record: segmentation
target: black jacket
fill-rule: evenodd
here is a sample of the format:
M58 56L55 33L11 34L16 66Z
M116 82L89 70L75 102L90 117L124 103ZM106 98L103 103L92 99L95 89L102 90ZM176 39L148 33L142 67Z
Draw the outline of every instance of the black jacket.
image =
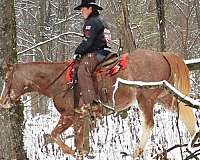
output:
M83 27L84 38L80 44L75 51L75 54L78 54L83 55L89 53L99 53L104 55L108 55L106 54L110 53L111 47L109 47L105 38L104 33L104 29L109 27L107 25L98 15L91 14L85 21L85 23Z

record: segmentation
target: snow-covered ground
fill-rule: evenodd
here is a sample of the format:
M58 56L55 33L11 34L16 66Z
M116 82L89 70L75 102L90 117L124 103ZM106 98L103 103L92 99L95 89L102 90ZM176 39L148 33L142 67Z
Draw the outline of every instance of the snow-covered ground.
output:
M121 117L114 117L114 115L111 115L97 122L97 127L91 134L90 142L92 150L91 153L95 156L94 160L131 160L130 155L136 146L142 131L142 121L139 114L137 106L133 106L128 113L128 117L122 120ZM59 117L59 113L57 112L52 104L49 104L49 109L50 111L48 115L40 115L33 117L31 115L30 106L25 107L25 111L24 111L26 120L25 125L24 136L25 148L27 152L28 158L31 160L74 160L74 158L63 154L56 144L52 144L44 145L44 134L50 134L57 122ZM155 116L154 115L155 126L153 130L153 134L149 140L145 150L144 155L141 159L146 160L150 160L159 153L162 152L163 148L167 149L175 145L180 143L180 139L182 140L182 143L189 143L189 135L185 130L185 126L179 121L179 126L181 137L179 138L178 131L176 125L176 114L164 110L161 106L157 106L154 112ZM73 135L73 129L70 128L69 130L65 132L62 136L65 141L69 146L74 147L73 138L65 139L65 137L69 135ZM168 158L171 160L176 160L180 159L180 149L178 148L168 153ZM183 148L183 155L186 156L185 148ZM123 156L122 151L128 154L127 156ZM86 157L84 160L88 160Z

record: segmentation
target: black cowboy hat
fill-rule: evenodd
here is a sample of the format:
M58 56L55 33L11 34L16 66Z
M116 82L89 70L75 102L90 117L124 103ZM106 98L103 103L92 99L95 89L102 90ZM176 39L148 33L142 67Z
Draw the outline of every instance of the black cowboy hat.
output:
M75 10L79 10L83 7L91 7L89 6L96 8L98 10L103 10L103 8L97 5L95 1L96 0L82 0L81 4L73 9Z

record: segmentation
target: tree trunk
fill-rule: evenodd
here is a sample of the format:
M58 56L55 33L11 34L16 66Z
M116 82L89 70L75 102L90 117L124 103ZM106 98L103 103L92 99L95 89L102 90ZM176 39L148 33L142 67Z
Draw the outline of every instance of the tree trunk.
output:
M48 5L47 1L45 0L39 0L38 3L38 13L36 19L37 17L36 33L32 33L35 34L36 41L37 43L45 41L47 38L45 35L46 20L46 16L47 14L46 9ZM38 114L36 113L43 114L47 114L48 108L47 101L48 103L48 98L45 97L45 98L37 93L30 93L31 97L31 105L32 115L35 116ZM40 52L37 53L42 56L45 61L48 59L48 54L47 56L48 50L48 43L43 45L42 45L38 48L40 48Z
M48 5L46 0L39 0L38 13L36 18L37 18L36 35L36 41L37 43L45 41L48 38L44 35L46 34L45 30L46 24L45 24L47 12L46 11L47 5ZM43 60L47 60L48 56L47 54L48 48L48 44L49 43L45 44L41 46L40 45L41 52L38 53L45 59Z
M59 19L63 19L63 20L68 18L70 12L69 5L70 7L69 2L69 0L61 0L59 5L60 7L60 11L59 9L58 15ZM56 60L60 61L64 61L65 59L65 58L67 51L67 45L64 44L60 46L58 50L58 54L57 55ZM66 26L68 25L68 21L64 22L66 23L61 23L59 26L59 30L61 35L63 32L67 32L69 27L70 26ZM68 37L66 37L65 40L68 40Z
M15 108L9 110L5 109L0 109L0 139L1 143L0 144L0 159L7 160L15 159L18 160L22 160L26 159L25 153L23 149L23 136L22 132L23 128L22 126L24 118L23 117L23 107L19 105L20 106L15 106ZM1 58L5 57L6 56L10 56L13 62L17 62L16 45L16 24L15 17L14 0L1 0L0 3L0 48ZM2 78L2 73L1 76Z
M165 28L165 13L164 4L164 0L156 0L157 13L158 19L159 28L160 36L160 49L162 52L166 50L166 46L165 41L166 37Z
M198 30L200 33L200 5L199 0L196 0L194 1L195 3L196 17L197 20Z
M122 45L123 51L131 53L130 52L134 50L135 50L136 47L132 32L131 33L131 28L129 22L129 17L128 4L128 0L118 1L120 8L120 15L117 20L117 22L120 32L119 31L120 35L120 39L122 40Z

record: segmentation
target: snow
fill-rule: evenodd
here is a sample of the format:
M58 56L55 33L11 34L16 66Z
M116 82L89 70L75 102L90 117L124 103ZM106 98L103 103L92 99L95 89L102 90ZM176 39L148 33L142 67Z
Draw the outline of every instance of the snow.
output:
M119 116L115 117L111 115L97 122L97 128L91 133L90 144L91 142L92 153L95 157L94 160L131 160L131 155L133 150L136 146L142 131L142 123L137 105L131 107L131 109L128 113L128 117L122 120ZM50 133L57 122L59 117L59 114L54 107L52 103L49 107L50 113L47 115L37 115L36 117L32 117L30 111L30 105L25 108L26 121L24 135L25 148L27 152L29 160L66 160L68 157L68 160L76 160L72 156L64 155L61 151L56 144L49 144L43 147L44 141L44 134ZM155 121L155 126L153 130L153 135L148 142L144 155L143 160L148 160L153 158L157 153L162 151L163 147L167 148L171 147L176 144L179 144L178 132L176 127L176 114L164 110L161 106L157 106L154 119ZM65 139L69 135L73 135L73 129L71 128L66 132L62 136L67 144L73 148L74 148L74 138ZM184 126L180 121L179 125L181 132L181 138L183 143L189 142L189 138L188 134L185 130ZM176 149L168 154L168 158L175 159L180 159L180 150ZM129 155L123 157L122 151ZM84 160L89 160L88 158L84 158Z
M140 114L137 102L131 108L128 112L127 118L123 119L116 114L105 117L101 120L97 121L97 126L90 134L90 140L91 154L95 156L94 160L132 160L131 156L133 151L137 146L140 137L142 133L142 126L143 122L140 115ZM75 160L75 158L71 156L63 154L63 153L56 144L52 144L44 145L44 134L50 134L53 129L56 125L59 118L59 113L55 109L51 100L48 108L50 112L46 115L38 115L32 118L30 101L27 101L26 106L24 111L26 122L25 120L24 139L25 145L24 147L27 152L27 155L30 160ZM189 134L186 130L182 122L178 120L178 127L177 129L177 114L167 111L161 106L158 104L154 110L154 118L155 126L154 124L153 134L149 140L146 146L142 160L149 160L154 158L158 153L162 153L164 149L167 149L177 144L180 144L180 139L182 144L186 144L189 143L190 138ZM65 143L69 145L70 147L75 148L74 143L74 138L65 138L74 134L72 128L69 128L66 132L62 134L62 139L63 137ZM180 148L178 148L171 151L167 154L168 159L173 160L181 159ZM117 89L119 81L120 82L131 84L135 84L136 82L128 81L121 79L117 79L117 83L115 84L115 92ZM188 97L182 96L196 105L200 105L198 101L192 100ZM189 155L186 151L186 148L182 147L184 159ZM164 83L164 81L158 83L152 82L149 84L154 85L159 85ZM147 85L146 82L137 82L139 86ZM172 90L178 94L180 93L172 88ZM194 110L197 116L199 115L198 111ZM83 160L90 160L86 156ZM179 134L178 129L179 127L180 133L180 137Z
M196 58L198 59L185 60L184 62L187 64L200 63L200 58Z

